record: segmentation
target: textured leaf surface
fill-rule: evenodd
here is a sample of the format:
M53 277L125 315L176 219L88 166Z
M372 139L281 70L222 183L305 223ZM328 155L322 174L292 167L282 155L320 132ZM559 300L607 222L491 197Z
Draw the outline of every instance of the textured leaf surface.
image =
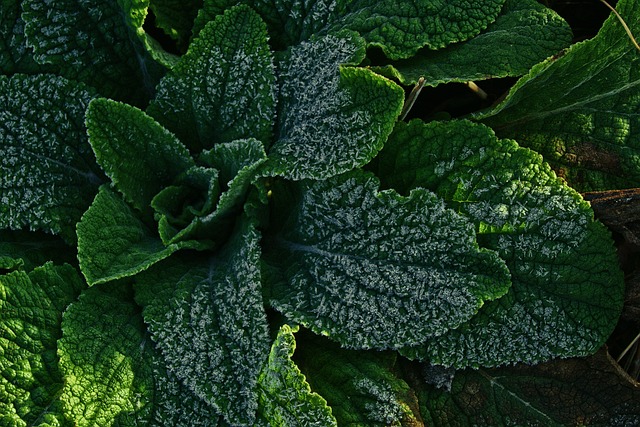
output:
M96 163L87 140L84 122L84 112L94 93L84 86L53 75L28 76L17 75L10 78L0 75L0 228L42 230L60 235L70 242L75 241L75 224L91 202L103 177Z
M626 375L604 350L591 357L553 361L535 366L522 365L494 369L466 370L456 372L450 392L428 386L419 393L425 421L430 425L465 426L469 425L488 426L502 425L557 426L580 425L635 426L640 418L640 386Z
M105 2L98 0L24 0L22 6L24 11L22 17L26 23L25 28L28 44L34 49L36 62L47 64L53 64L59 67L61 75L70 79L81 81L95 88L104 96L137 104L144 104L149 98L156 84L163 72L163 68L151 58L142 41L136 33L146 14L148 1L142 0Z
M507 99L492 110L479 116L502 137L514 138L520 143L541 153L573 187L583 191L640 187L640 117L637 113L640 106L640 56L617 19L612 15L595 38L572 46L561 58L553 58L535 67L513 87ZM633 33L640 34L640 2L621 0L617 7Z
M110 178L115 186L135 208L144 211L157 193L171 183L183 172L195 164L185 146L169 132L142 111L129 105L103 98L90 102L87 112L86 120L89 139L99 164Z
M63 336L59 343L60 364L65 376L65 383L61 396L66 414L73 420L75 426L137 426L141 425L204 426L218 426L218 417L212 409L177 381L176 377L167 371L160 355L146 334L139 307L134 303L130 284L120 282L103 287L96 286L83 293L78 301L71 305L65 314L63 322Z
M553 11L534 0L507 0L499 16L483 33L462 43L454 44L439 50L424 49L419 51L412 58L393 62L389 67L373 67L375 71L398 78L403 84L415 84L421 76L425 78L425 85L434 86L442 83L457 82L524 75L534 65L564 48L571 42L572 32L567 23Z
M175 256L140 275L136 284L136 299L144 308L143 314L154 340L162 352L168 368L195 394L220 412L228 423L235 425L252 425L258 405L257 381L259 373L269 354L268 326L262 300L259 265L260 250L258 245L259 235L250 221L243 221L227 246L213 256Z
M174 0L154 0L150 2L150 7L156 18L155 22L158 27L164 30L164 32L176 40L179 48L185 50L189 42L194 21L198 13L203 4L203 0L190 0L186 1Z
M83 216L77 227L78 237L78 257L80 268L88 283L92 285L134 275L144 270L182 248L194 248L199 246L195 243L190 242L165 246L160 239L135 213L117 194L102 186L93 203Z
M271 304L289 318L352 348L399 348L440 335L469 319L484 302L501 296L507 291L510 281L505 265L495 254L478 248L471 223L446 207L432 192L418 189L404 198L393 191L378 192L378 181L372 175L354 171L330 180L304 183L298 200L287 208L289 217L281 231L270 238L265 247L265 259L279 271L271 279ZM275 198L284 190L274 189Z
M30 272L34 268L44 264L50 260L58 264L68 263L74 266L77 262L75 250L58 237L40 232L31 232L2 230L0 233L0 260L19 259L21 268L26 272Z
M368 162L381 148L401 110L404 94L399 86L367 70L358 68L339 68L340 63L359 64L364 57L364 40L352 33L341 33L340 36L328 36L298 45L286 53L278 65L278 76L280 84L278 114L278 131L277 140L269 152L268 173L283 176L290 179L317 178L322 179L353 169Z
M7 426L51 426L68 425L69 421L63 416L59 393L63 385L63 378L58 368L57 345L56 341L61 335L62 313L70 303L75 300L84 286L77 272L71 266L57 266L48 264L36 268L28 274L22 271L16 271L0 277L0 370L0 424Z
M159 84L157 96L148 108L148 112L176 135L194 151L212 147L216 143L251 137L257 138L266 144L271 138L275 107L275 79L271 55L267 41L266 27L258 15L246 6L240 6L229 10L208 24L191 44L187 53Z
M407 354L428 359L437 364L464 366L492 366L520 361L534 363L558 356L568 357L589 354L597 350L615 327L622 306L623 282L609 232L599 222L595 222L589 205L573 190L563 184L537 154L509 140L499 140L488 127L465 121L423 123L417 120L408 124L400 123L379 158L378 169L384 185L405 193L416 187L431 189L445 200L446 204L474 223L480 245L498 253L508 266L513 284L508 294L483 306L471 320Z
M311 338L307 336L302 341L296 358L313 389L326 398L340 426L421 426L417 398L406 382L397 375L395 352L367 352L341 349L338 345L317 337Z
M280 329L271 349L268 360L261 372L258 380L259 402L259 416L264 425L288 427L301 426L313 426L317 427L338 426L324 398L312 391L304 376L291 358L296 348L294 333L300 328L284 325Z

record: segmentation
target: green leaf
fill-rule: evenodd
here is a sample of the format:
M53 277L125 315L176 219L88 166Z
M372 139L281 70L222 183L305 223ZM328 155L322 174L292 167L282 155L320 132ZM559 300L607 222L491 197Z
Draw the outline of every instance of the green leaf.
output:
M170 0L154 0L150 2L150 7L154 14L156 19L156 25L172 38L176 40L179 49L186 50L188 44L191 37L192 29L194 22L199 10L203 4L203 0L190 0L186 1Z
M278 332L276 339L271 348L268 360L261 372L258 381L259 403L258 411L260 419L265 425L275 427L314 426L318 427L337 426L337 422L333 415L324 398L312 391L304 376L296 365L292 358L296 345L294 334L300 328L283 325Z
M185 146L169 132L142 111L129 105L107 99L101 98L91 102L87 110L86 120L90 143L95 153L98 162L117 188L134 207L142 211L148 208L151 201L157 193L171 183L182 173L195 164Z
M61 335L62 313L71 302L75 300L85 286L76 271L68 265L58 266L49 263L35 269L31 272L15 271L0 277L0 355L0 373L0 424L10 426L19 426L70 425L63 415L59 393L63 386L63 378L58 368L57 345L56 341Z
M398 376L398 368L396 364L396 354L391 352L367 352L342 349L337 345L319 337L306 337L302 338L297 360L313 389L325 397L340 426L417 426L421 425L417 398L406 382Z
M372 67L374 71L396 78L404 84L414 84L423 76L426 86L435 86L442 83L481 80L526 74L533 65L566 47L571 42L572 34L571 29L565 21L553 11L534 0L507 0L499 16L484 32L464 42L450 45L446 48L438 50L422 49L411 58L393 62L386 67Z
M270 276L270 303L290 319L331 338L350 348L398 348L423 342L428 338L438 336L468 320L487 301L500 297L509 289L510 281L505 265L493 252L478 248L472 224L449 208L431 192L418 189L405 198L394 191L378 192L378 180L369 174L356 171L325 181L303 182L301 193L295 203L285 205L288 217L281 229L265 242L265 259L277 272ZM274 202L278 204L278 198L285 189L274 188Z
M205 256L175 256L136 277L136 299L144 308L143 315L153 338L162 352L168 368L196 395L220 412L227 422L233 425L252 425L258 405L257 381L259 373L269 354L268 325L262 299L259 263L259 235L252 222L245 220L240 223L228 245L216 254Z
M75 241L75 224L91 202L103 178L87 141L84 123L84 111L95 93L85 86L53 75L16 75L12 77L0 76L0 228L41 230L60 235L69 242Z
M149 99L157 82L165 70L151 58L138 34L145 16L148 2L144 0L127 1L123 0L107 2L96 0L24 0L22 4L25 29L28 45L34 49L36 61L43 64L52 64L59 67L61 75L70 79L77 80L94 87L104 96L142 105Z
M538 154L518 146L514 141L497 139L490 128L467 121L437 122L426 124L417 120L407 124L399 123L377 161L377 172L385 186L406 193L417 187L430 189L444 199L449 206L474 223L480 245L499 254L508 266L513 284L507 295L484 305L471 320L439 337L427 340L426 345L402 351L407 355L429 360L435 364L464 366L493 366L520 361L535 363L559 356L566 357L590 354L599 348L615 327L622 306L623 280L609 231L594 219L589 204L577 193L562 183Z
M551 426L592 425L596 426L635 425L640 417L640 392L636 383L632 383L629 378L603 348L595 356L554 361L533 366L521 365L494 369L466 370L456 372L450 392L430 386L421 386L419 394L425 420L429 425L484 426L507 425Z
M513 138L523 145L540 152L569 184L581 191L627 188L640 186L640 117L637 113L640 106L640 56L617 19L612 15L594 39L571 46L560 58L552 58L536 66L513 87L508 97L496 107L475 117L496 130L499 136ZM617 9L636 36L640 33L640 4L636 1L620 0Z
M218 416L210 407L177 381L176 377L166 370L160 355L148 338L139 309L134 303L130 284L119 282L106 287L96 286L86 291L66 311L62 325L63 336L59 343L60 365L65 377L61 397L66 415L73 420L75 426L84 427L159 425L184 426L218 426Z
M199 244L192 242L184 242L179 244L165 245L118 195L106 187L101 187L94 201L82 218L77 227L78 239L78 257L80 268L89 285L93 285L134 275L144 270L182 248L202 248Z
M217 143L252 137L259 139L266 145L271 140L275 106L275 79L271 55L267 41L266 27L258 15L246 6L241 6L229 10L208 24L190 46L188 51L177 65L160 82L157 95L148 108L148 113L177 135L194 152L213 147Z
M404 93L399 86L365 69L348 67L340 68L340 64L358 64L363 60L365 52L365 42L356 34L343 32L338 36L332 35L302 43L284 54L278 65L279 90L278 131L277 140L270 150L265 174L277 175L296 180L307 178L324 179L366 164L381 148L402 108Z
M20 260L20 269L29 272L36 267L44 264L48 261L53 261L58 264L68 263L74 266L77 262L75 249L67 245L63 240L56 236L39 232L30 232L2 230L0 233L0 260L8 261L9 259Z

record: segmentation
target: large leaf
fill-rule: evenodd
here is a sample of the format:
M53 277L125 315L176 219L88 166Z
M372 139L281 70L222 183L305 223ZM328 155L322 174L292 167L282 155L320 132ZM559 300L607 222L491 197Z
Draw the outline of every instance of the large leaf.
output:
M311 391L309 384L292 359L296 346L294 334L300 328L283 325L278 332L276 339L271 348L268 360L261 372L258 380L259 400L259 421L266 426L279 427L305 427L310 426L321 427L338 426L326 401L319 395Z
M139 307L134 303L130 284L121 282L104 287L96 286L83 293L77 302L73 303L66 312L62 324L63 336L59 343L60 364L65 380L61 395L65 413L77 427L93 427L155 425L214 427L221 425L215 411L181 384L173 374L168 372L160 355L146 333Z
M484 32L464 42L453 44L441 50L422 49L411 58L393 62L387 67L373 67L378 72L396 77L404 84L415 84L421 76L427 86L435 86L442 83L489 79L526 74L533 65L567 47L572 37L571 29L563 19L550 9L533 0L507 0L499 16Z
M96 88L102 95L136 104L143 105L150 97L156 84L164 69L148 53L142 39L137 35L146 14L148 0L127 1L123 0L105 2L98 0L23 0L22 5L24 11L22 17L26 23L25 28L28 44L34 49L36 61L43 64L53 64L59 67L60 73L65 77L83 82Z
M329 180L303 183L300 196L292 204L286 203L275 216L283 215L287 222L265 243L265 259L274 269L269 276L271 304L293 321L298 322L351 348L397 348L419 343L442 334L470 319L485 302L503 296L511 284L505 264L492 252L478 248L472 224L452 210L428 190L415 190L406 198L393 191L378 192L378 180L359 170ZM285 188L273 188L276 207L279 197L287 197Z
M117 188L134 207L142 211L149 208L150 202L157 193L171 183L183 172L195 164L186 147L169 132L142 111L129 105L103 98L96 99L90 103L86 113L87 132L98 162Z
M358 64L363 60L365 52L365 42L354 33L342 33L338 36L332 35L306 42L292 48L283 55L278 65L278 75L280 86L278 112L278 134L269 154L268 173L292 179L312 178L323 179L352 169L367 163L380 150L401 110L404 93L400 87L368 70L359 68L340 68L341 64Z
M418 387L423 416L427 425L465 426L469 425L486 426L519 426L524 425L541 427L579 425L608 426L636 426L640 417L640 384L631 381L604 349L591 357L553 361L535 366L520 365L502 368L457 371L449 391L430 386Z
M535 67L513 87L509 95L501 104L477 117L490 126L502 137L514 138L520 143L541 153L570 184L581 191L626 188L640 185L640 117L637 113L640 106L640 56L617 19L612 15L595 38L572 46L561 58L552 58ZM636 36L640 32L640 5L637 1L621 0L616 7Z
M103 178L87 140L84 122L84 112L95 93L85 86L53 75L16 75L10 78L0 75L0 228L42 230L60 235L72 243L75 239L75 224L91 202Z
M143 315L153 338L162 352L168 368L194 393L222 414L227 422L234 425L253 425L258 405L257 382L261 369L269 354L268 325L262 299L259 264L260 250L258 245L259 235L251 221L242 220L229 243L218 253L206 256L174 256L137 277L136 299L144 308Z
M579 194L562 183L536 153L520 147L512 140L498 140L489 128L466 121L424 123L416 120L408 124L400 123L378 159L377 170L384 185L406 194L416 187L431 189L444 199L447 205L474 223L480 245L498 253L508 266L513 284L507 295L484 305L472 319L442 336L428 340L424 346L405 352L413 357L428 359L437 364L464 366L492 366L520 361L535 363L552 357L585 355L597 350L614 328L622 308L623 282L612 240L607 229L593 219L593 212Z
M149 107L148 112L176 135L194 151L212 147L215 143L232 141L238 139L253 137L267 144L271 138L275 107L275 79L271 55L267 41L266 27L258 15L246 6L241 6L229 10L208 24L191 44L188 51L177 65L163 78L158 87L158 94Z
M0 277L0 370L0 424L10 426L70 425L63 415L59 394L63 386L63 378L58 368L57 345L56 341L61 335L62 313L70 303L76 299L84 286L77 272L70 266L55 266L51 264L36 268L30 273L16 271Z

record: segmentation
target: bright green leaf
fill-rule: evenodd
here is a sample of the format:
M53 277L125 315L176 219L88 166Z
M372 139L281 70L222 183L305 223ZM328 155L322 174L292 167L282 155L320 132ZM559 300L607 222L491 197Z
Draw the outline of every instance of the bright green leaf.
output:
M303 182L300 196L295 205L287 204L288 217L282 229L265 242L265 260L278 271L269 275L271 304L293 321L303 324L319 334L325 334L351 348L398 348L438 336L468 320L487 301L500 297L510 287L510 279L504 263L492 252L478 248L472 224L449 208L430 191L416 189L406 198L393 191L379 192L377 178L361 172L352 172L327 181ZM285 189L273 188L275 203Z
M69 426L69 421L63 416L59 394L63 384L63 378L58 368L57 345L56 341L61 335L62 314L66 307L77 298L84 285L75 269L69 266L55 266L49 263L35 269L28 274L22 271L15 271L0 277L0 372L0 423L5 426L35 426L56 425Z
M533 65L565 48L571 42L572 32L567 23L553 11L534 0L507 0L499 16L486 30L477 36L461 43L453 44L444 49L436 50L424 49L419 51L411 58L393 62L387 67L373 67L375 71L398 78L403 84L414 84L423 76L426 86L435 86L442 83L481 80L526 74Z
M168 368L194 393L221 413L227 422L234 425L252 425L258 405L257 381L259 373L269 354L268 325L262 299L259 262L260 253L258 232L250 221L245 220L240 223L228 245L214 255L173 257L138 276L136 286L136 299L144 308L143 315L153 338L162 352Z
M260 419L265 425L273 427L321 427L338 426L336 421L324 398L312 391L304 376L291 358L296 348L294 333L300 328L283 325L278 332L276 339L271 348L268 360L261 372L258 380L259 400L259 406L258 411Z
M534 363L560 356L565 357L590 354L599 348L615 327L622 306L623 282L610 234L603 225L593 220L593 212L579 194L562 183L538 154L518 146L514 141L497 139L490 128L467 121L435 122L426 124L417 120L406 124L400 122L378 159L377 172L385 186L407 194L415 187L430 189L444 199L447 205L474 223L480 245L498 253L508 266L513 284L507 295L484 305L472 319L440 337L427 340L426 344L404 352L412 357L427 359L436 364L464 366L493 366L520 361Z
M570 47L562 57L549 59L535 67L513 87L509 95L500 105L476 117L496 130L498 136L513 138L520 143L541 153L570 184L581 191L615 189L640 186L640 70L640 55L616 17L612 15L605 23L598 35L592 39ZM637 37L640 32L640 4L636 1L620 0L617 9Z
M189 168L195 165L185 146L172 134L142 111L130 105L102 98L91 101L87 110L86 120L90 143L95 153L98 162L117 188L134 207L142 211L146 210L154 196Z
M144 270L182 248L200 248L196 242L189 242L165 246L160 239L135 213L117 194L102 186L93 203L83 216L77 227L78 237L78 257L80 268L88 283L92 285L134 275Z
M190 46L189 50L160 83L157 95L148 108L148 113L177 135L193 151L210 148L217 143L252 137L259 139L267 145L271 138L275 107L275 78L265 25L257 14L246 6L232 8L208 24Z
M291 179L315 178L323 179L366 164L380 150L401 110L404 94L399 86L365 69L348 67L340 68L341 64L359 64L364 57L365 51L364 41L354 33L341 33L340 36L328 36L300 44L284 54L278 65L278 78L281 83L279 93L278 125L279 133L274 144L271 148L265 174L279 175Z
M151 96L154 87L164 71L163 67L153 60L137 34L146 14L148 1L142 0L104 2L99 0L23 0L22 5L24 11L22 17L26 23L25 29L28 45L34 49L36 61L43 64L53 64L59 67L61 75L70 79L77 80L94 87L104 96L143 105Z
M60 235L69 242L75 241L75 224L91 202L103 178L88 144L84 122L84 112L94 93L85 86L53 75L16 75L10 78L0 75L0 228L42 230Z

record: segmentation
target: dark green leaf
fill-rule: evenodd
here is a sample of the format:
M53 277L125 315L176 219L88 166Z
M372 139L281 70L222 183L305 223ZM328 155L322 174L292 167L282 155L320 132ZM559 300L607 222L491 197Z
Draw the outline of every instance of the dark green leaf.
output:
M176 41L179 48L184 51L186 49L190 39L193 25L199 10L203 4L203 0L151 0L150 7L156 17L155 24Z
M42 265L48 261L53 261L58 264L68 263L73 265L77 263L75 248L68 245L59 237L39 232L12 231L2 230L0 233L0 260L19 259L21 268L26 272L29 272L38 266Z

